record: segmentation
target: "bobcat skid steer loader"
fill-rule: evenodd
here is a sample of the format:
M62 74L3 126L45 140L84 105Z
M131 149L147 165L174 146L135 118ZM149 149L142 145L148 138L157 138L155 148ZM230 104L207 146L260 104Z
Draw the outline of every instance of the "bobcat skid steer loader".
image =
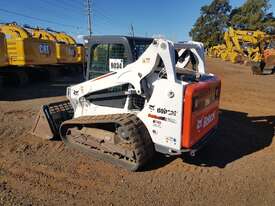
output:
M170 155L178 155L187 151L193 156L213 135L217 127L221 82L215 75L206 73L204 62L204 49L202 44L197 42L188 42L174 43L168 40L131 37L106 36L87 38L88 58L87 81L67 88L67 101L53 103L43 106L31 132L46 139L61 138L65 144L89 153L97 158L102 159L129 170L134 171L145 165L152 157L155 151Z

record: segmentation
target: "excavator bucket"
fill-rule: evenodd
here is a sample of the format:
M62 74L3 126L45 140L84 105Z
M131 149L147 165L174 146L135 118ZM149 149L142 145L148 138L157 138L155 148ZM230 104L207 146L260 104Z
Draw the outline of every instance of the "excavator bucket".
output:
M59 138L59 128L61 124L65 121L73 118L74 111L69 101L63 101L59 102L51 103L47 105L43 105L36 119L32 129L31 132L34 135L40 137L44 139L49 139Z

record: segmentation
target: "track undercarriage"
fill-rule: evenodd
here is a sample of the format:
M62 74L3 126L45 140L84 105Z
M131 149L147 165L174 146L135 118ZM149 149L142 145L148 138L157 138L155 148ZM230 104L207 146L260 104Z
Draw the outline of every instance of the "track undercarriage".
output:
M115 115L102 115L77 118L64 122L61 126L60 131L60 135L63 141L68 145L86 152L98 158L112 163L118 166L134 171L138 169L151 159L154 153L154 148L147 130L141 121L133 114L117 114Z
M66 145L83 151L95 157L112 163L128 170L134 171L140 168L154 156L154 147L149 134L143 123L133 114L117 114L107 115L87 116L71 119L72 117L71 109L69 103L67 101L48 105L41 114L46 114L48 115L38 117L36 126L33 129L32 133L36 134L36 130L40 130L41 135L41 128L50 122L52 135L50 135L48 130L44 128L45 139L52 139L60 136ZM55 114L59 114L56 117Z

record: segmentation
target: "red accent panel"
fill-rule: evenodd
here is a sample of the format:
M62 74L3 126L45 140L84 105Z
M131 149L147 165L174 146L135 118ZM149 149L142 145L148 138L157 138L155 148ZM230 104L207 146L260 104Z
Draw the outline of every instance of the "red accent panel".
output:
M166 121L166 118L161 116L159 116L152 114L148 114L148 117L155 119L162 120Z
M191 84L186 86L183 108L184 114L183 114L182 137L182 147L186 148L190 148L206 135L214 126L218 124L219 97L220 97L221 82L218 78L210 81L202 82Z

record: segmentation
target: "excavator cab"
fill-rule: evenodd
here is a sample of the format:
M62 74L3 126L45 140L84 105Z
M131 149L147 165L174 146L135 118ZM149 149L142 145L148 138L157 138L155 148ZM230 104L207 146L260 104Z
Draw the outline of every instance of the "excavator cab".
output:
M143 53L152 42L154 40L151 38L132 37L124 36L93 36L91 37L86 37L85 40L87 43L86 45L88 49L88 63L86 75L86 79L88 80L110 72L111 71L115 71L123 68L127 65L137 60L139 56Z

